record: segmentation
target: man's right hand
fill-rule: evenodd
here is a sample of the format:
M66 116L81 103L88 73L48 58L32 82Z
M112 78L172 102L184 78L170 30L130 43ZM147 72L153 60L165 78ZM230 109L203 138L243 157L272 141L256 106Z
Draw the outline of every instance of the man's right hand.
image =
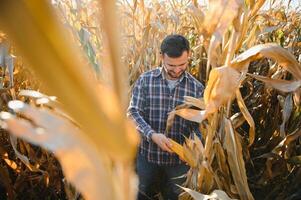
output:
M161 149L168 152L173 153L173 151L171 149L172 144L171 143L167 137L163 134L159 133L153 133L151 137L152 141L158 145Z

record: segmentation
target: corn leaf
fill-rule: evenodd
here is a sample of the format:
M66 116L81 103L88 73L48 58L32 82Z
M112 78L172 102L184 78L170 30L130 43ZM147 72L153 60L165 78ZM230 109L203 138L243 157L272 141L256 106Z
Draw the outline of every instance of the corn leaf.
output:
M237 69L241 69L242 65L243 62L247 63L261 58L264 57L272 59L278 62L279 66L280 65L293 74L294 77L299 80L301 79L301 69L300 65L292 54L283 48L276 44L272 43L267 43L269 44L261 44L253 47L249 49L235 58L231 63L231 66Z
M285 99L284 105L283 107L282 116L283 120L280 126L280 136L283 138L287 135L285 130L285 126L289 119L292 113L293 109L293 103L292 94L289 94Z
M205 104L203 99L199 99L192 97L188 96L184 96L184 98L185 104L186 104L197 107L198 108L203 110L204 108L205 110Z
M253 143L255 139L255 124L253 119L246 106L239 90L236 91L236 96L238 104L239 107L244 117L247 121L250 127L249 130L249 145L250 147Z
M231 67L224 66L222 67L213 69L210 74L207 86L204 92L204 99L206 106L206 113L209 114L216 112L220 106L221 106L233 97L234 94L239 85L240 81L240 73Z
M252 200L254 199L249 189L247 179L245 166L243 158L242 151L241 143L236 135L236 134L233 128L230 120L226 119L225 120L225 140L223 146L226 149L228 161L234 182L237 189L239 195L241 199L248 199Z
M252 74L247 74L250 76L258 80L262 81L269 86L274 88L283 92L293 92L297 90L301 85L301 81L290 81L279 79L273 79L266 77L258 75Z
M46 110L38 110L38 109L25 104L19 101L10 101L10 107L20 114L31 120L33 123L27 120L19 118L4 112L1 113L1 117L4 122L4 127L14 135L14 136L19 137L33 144L41 146L46 149L53 152L60 162L66 177L87 199L114 199L114 194L112 186L112 181L110 177L110 172L108 167L105 163L105 156L100 160L98 150L86 140L88 139L81 132L79 128L75 126L67 120L57 115Z
M170 112L173 114L175 114L182 117L182 118L192 121L200 123L205 119L207 118L207 115L205 111L201 111L193 109L187 108L183 108L185 109L181 109Z
M195 200L233 200L235 199L231 199L224 191L218 190L214 190L210 195L206 195L190 189L188 188L183 187L179 186L180 187L186 192L190 194Z

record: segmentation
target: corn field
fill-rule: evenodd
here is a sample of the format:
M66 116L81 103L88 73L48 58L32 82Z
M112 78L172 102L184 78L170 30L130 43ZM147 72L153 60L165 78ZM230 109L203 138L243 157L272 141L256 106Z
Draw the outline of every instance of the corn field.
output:
M187 0L146 1L142 0L54 0L50 1L2 0L0 4L0 96L1 101L0 124L0 199L46 199L131 200L136 199L138 179L135 173L135 157L140 138L133 123L126 117L126 110L133 85L140 74L160 65L160 43L166 35L175 33L184 35L190 42L192 54L189 63L188 71L205 85L204 97L200 99L185 96L185 103L175 108L169 115L167 127L171 126L176 115L200 124L202 139L188 137L183 145L173 141L173 151L191 166L186 179L180 200L201 199L240 199L244 200L261 199L294 200L301 199L301 6L298 0L211 0L207 1Z

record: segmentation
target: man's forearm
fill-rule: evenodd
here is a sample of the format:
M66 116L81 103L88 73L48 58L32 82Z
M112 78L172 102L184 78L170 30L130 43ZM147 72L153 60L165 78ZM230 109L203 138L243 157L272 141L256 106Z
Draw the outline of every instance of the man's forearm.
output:
M139 112L139 111L133 108L130 108L128 112L128 116L131 117L134 121L136 125L137 130L143 135L141 136L147 138L148 141L151 141L151 135L155 132L151 127L143 118Z

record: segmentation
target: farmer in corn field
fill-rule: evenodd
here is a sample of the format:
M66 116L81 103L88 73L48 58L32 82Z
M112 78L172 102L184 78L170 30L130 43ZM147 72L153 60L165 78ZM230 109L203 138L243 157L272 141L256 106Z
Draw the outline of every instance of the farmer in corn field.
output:
M184 103L184 96L190 96L200 98L203 92L203 85L186 71L188 64L190 53L189 41L184 37L180 35L170 35L165 38L161 44L161 66L153 70L143 73L138 79L134 87L128 111L128 115L133 119L142 137L137 158L137 172L139 179L139 190L138 199L155 199L156 194L161 193L164 199L178 199L178 196L182 191L176 184L180 185L184 183L186 174L189 168L171 149L170 138L181 144L184 142L184 136L188 137L192 133L200 134L197 124L176 116L170 131L166 132L166 127L168 115L176 106ZM153 186L160 186L159 191Z

